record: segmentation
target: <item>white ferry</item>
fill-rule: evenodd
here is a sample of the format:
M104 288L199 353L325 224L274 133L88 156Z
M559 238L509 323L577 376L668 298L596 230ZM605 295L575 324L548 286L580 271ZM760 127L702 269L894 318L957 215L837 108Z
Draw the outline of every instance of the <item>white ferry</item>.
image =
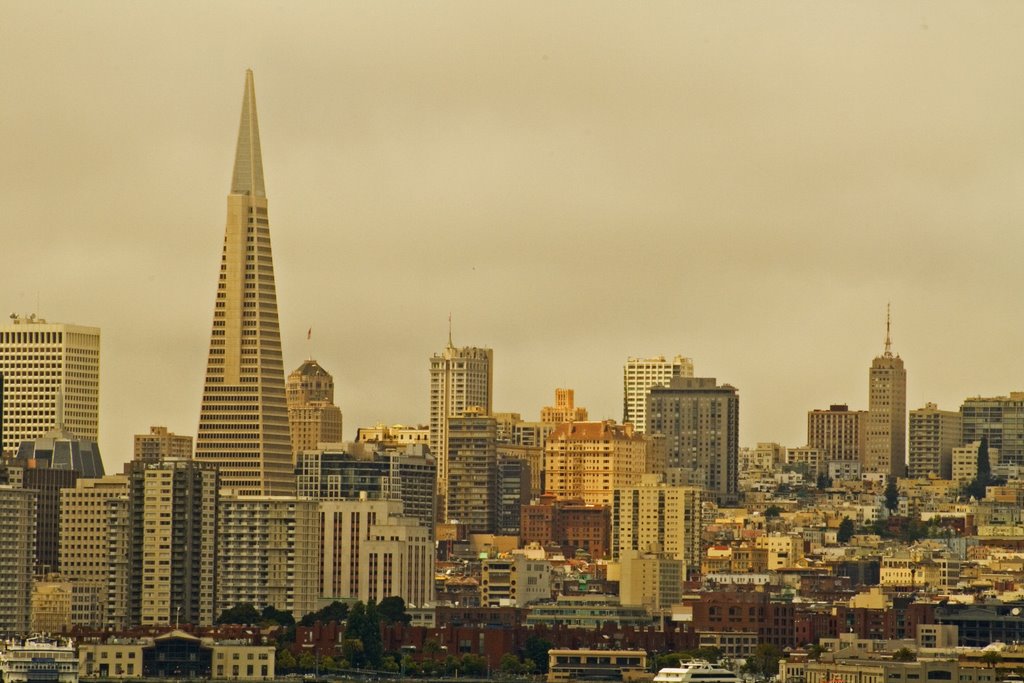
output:
M47 638L29 638L22 642L9 642L0 646L0 679L6 683L78 683L78 659L73 644L68 640L59 640Z
M653 679L654 683L740 683L739 677L733 672L727 669L718 667L703 660L693 660L686 662L681 662L679 668L662 668Z

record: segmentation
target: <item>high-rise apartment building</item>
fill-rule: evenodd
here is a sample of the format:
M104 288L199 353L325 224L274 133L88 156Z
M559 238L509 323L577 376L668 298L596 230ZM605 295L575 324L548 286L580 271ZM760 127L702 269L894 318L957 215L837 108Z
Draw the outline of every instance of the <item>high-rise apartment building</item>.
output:
M686 377L693 377L694 372L692 359L676 355L671 361L667 361L664 356L644 359L629 357L624 367L624 402L623 423L632 423L637 432L647 433L646 402L651 388L655 386L667 386L673 378Z
M279 496L238 496L226 491L218 501L216 599L215 614L242 604L250 604L261 610L268 606L291 613L298 618L316 610L318 597L320 518L318 501Z
M851 411L846 404L833 404L826 410L812 410L807 413L807 446L820 451L825 462L859 463L863 461L866 445L867 411Z
M149 434L138 434L134 436L134 442L133 459L137 461L150 462L158 462L165 459L191 459L193 443L191 436L179 435L169 432L167 428L162 426L151 426Z
M935 403L928 403L923 407L909 412L909 452L908 475L914 478L925 478L930 475L949 480L952 475L952 449L961 445L961 416L959 412L940 410Z
M521 507L530 501L531 485L531 475L529 461L513 456L503 455L499 452L497 456L497 494L495 530L497 534L515 536L520 535L521 519Z
M402 597L408 606L422 608L434 602L434 544L431 532L416 520L403 516L401 502L385 500L371 500L364 496L357 500L320 502L321 566L319 592L324 599L380 600L392 596Z
M99 479L79 479L73 488L60 489L60 521L59 556L61 576L72 584L72 624L88 628L103 628L106 623L107 592L110 569L108 550L110 528L109 521L112 501L128 501L128 478L124 475L109 475Z
M618 424L608 420L599 422L577 422L560 424L549 435L545 448L545 492L561 498L580 498L587 503L609 506L612 502L614 490L637 485L647 471L648 459L647 452L648 444L643 436L635 431L632 423Z
M555 393L555 405L543 407L540 414L540 422L545 423L580 422L589 420L587 408L574 406L574 389L556 388Z
M1009 396L987 397L973 397L965 399L960 410L962 421L962 444L968 444L986 437L988 446L999 450L1002 464L1024 465L1024 392L1010 392Z
M666 556L683 562L683 579L699 572L701 557L701 517L703 493L699 487L669 486L664 484L659 474L644 475L640 485L615 490L611 514L611 546L613 558L620 558L629 551Z
M12 315L9 323L0 325L0 373L3 377L2 452L14 454L22 441L36 439L52 428L57 420L58 404L62 399L64 407L64 426L77 437L97 442L99 429L99 393L100 333L99 328L48 322L34 315L24 316Z
M34 569L36 523L36 491L18 488L10 485L0 485L0 634L27 634L30 626L31 598Z
M217 557L216 543L218 472L211 466L193 461L168 459L158 463L130 462L126 468L129 481L127 508L118 507L128 518L111 520L110 548L124 551L126 563L112 553L111 584L114 590L123 585L127 590L124 620L128 626L164 626L175 624L212 625L214 618L214 600ZM108 612L115 621L121 609L112 599L108 604ZM127 539L118 537L117 532L128 534ZM117 576L118 571L126 572L127 576Z
M677 469L689 475L685 478L692 483L700 482L709 495L720 505L734 502L738 495L738 450L739 397L737 389L728 384L718 385L714 378L675 378L666 386L656 386L651 389L647 404L648 426L651 434L663 434L666 440L668 470Z
M438 491L442 496L447 493L449 466L447 446L448 442L449 418L461 416L469 407L481 408L484 414L489 415L493 409L493 351L488 348L465 347L455 348L449 336L448 346L439 354L432 355L430 361L430 448L438 463Z
M301 451L315 449L325 443L339 443L342 439L343 416L340 408L334 405L334 381L332 376L313 359L305 361L287 377L286 392L293 456L296 460Z
M889 332L889 321L887 317L887 332L884 353L873 360L869 372L869 389L865 452L861 471L868 473L884 474L890 476L904 476L906 469L906 436L907 426L906 383L907 377L902 359L891 352L891 338Z
M244 495L294 495L294 476L268 216L252 70L247 71L231 190L227 200L227 218L213 320L208 361L194 459L218 467L222 484Z
M446 449L449 461L449 472L445 521L462 523L470 532L483 533L494 533L497 527L498 503L498 462L495 418L484 414L481 408L469 408L460 416L449 416Z
M587 504L580 498L559 500L555 495L545 494L535 502L521 507L520 544L521 548L533 542L546 547L553 544L559 547L565 557L571 557L581 548L596 559L608 558L609 552L610 507L603 505Z

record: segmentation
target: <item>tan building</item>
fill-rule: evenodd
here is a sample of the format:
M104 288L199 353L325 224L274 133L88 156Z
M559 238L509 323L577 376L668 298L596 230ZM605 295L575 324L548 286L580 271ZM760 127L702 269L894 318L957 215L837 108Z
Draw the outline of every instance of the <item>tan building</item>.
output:
M318 501L288 497L256 496L238 496L224 489L218 503L216 598L216 614L242 604L251 604L260 610L267 606L291 613L297 618L316 610L318 597L320 518Z
M961 417L959 412L940 410L935 403L928 403L922 408L910 411L909 418L909 453L908 476L912 478L927 478L930 474L938 478L949 479L952 475L952 449L961 445Z
M70 632L72 624L72 584L68 581L64 580L58 575L51 575L45 578L36 580L33 584L31 599L31 624L30 629L32 633L58 634Z
M293 459L296 463L302 451L316 449L327 443L338 443L342 441L343 416L340 408L334 405L334 378L313 359L304 362L287 377L286 390Z
M757 537L754 541L754 547L767 551L767 570L774 571L779 569L796 567L804 556L804 546L802 537L797 535L778 534L774 533Z
M27 633L30 625L31 601L35 559L37 494L35 490L18 488L8 485L0 485L0 633L15 634Z
M617 559L630 550L644 554L660 554L683 562L683 579L699 570L701 559L701 517L703 493L701 488L688 486L669 486L662 483L659 475L649 474L643 476L639 485L615 489L612 504L611 538L612 556Z
M623 368L623 388L624 404L623 423L632 423L637 432L647 433L646 412L646 401L651 388L655 386L667 386L673 378L686 377L693 377L694 371L692 359L677 355L669 362L662 356L647 359L629 357Z
M112 501L128 501L128 477L124 475L109 475L99 479L78 479L74 488L60 489L60 525L59 554L62 577L73 585L72 624L88 628L102 628L106 623L107 588L110 572L109 542L111 507ZM136 459L141 460L147 456L140 459L137 440Z
M869 370L869 393L865 451L862 466L863 473L874 473L897 477L906 474L907 413L906 402L906 372L902 359L891 352L891 339L889 333L889 322L887 317L887 333L884 353L874 359Z
M820 449L810 447L786 448L786 464L800 466L804 467L810 476L816 478L822 474L827 473L827 464L824 455Z
M100 353L100 329L93 327L48 322L34 315L22 316L14 315L10 321L0 325L0 374L3 378L2 440L0 451L10 454L16 453L21 442L42 437L58 422L58 395L63 402L63 427L81 440L98 441Z
M206 374L194 459L218 467L222 484L244 495L294 495L295 487L273 264L252 70L247 71L235 161L230 192Z
M683 583L687 574L683 561L657 553L647 553L630 549L621 553L618 559L620 576L619 581L620 602L624 605L641 605L653 612L667 609L681 601Z
M177 435L168 431L167 427L159 426L151 426L149 434L139 434L134 436L134 452L133 459L137 461L156 462L167 458L188 459L192 457L193 443L191 436Z
M462 523L470 533L495 533L497 529L498 505L498 463L495 418L484 414L482 408L469 408L460 416L450 416L447 421L447 435L446 450L449 462L449 473L446 503L445 521Z
M396 448L411 445L429 445L430 439L430 431L427 425L409 426L399 424L388 426L378 422L374 427L361 427L357 429L355 442L380 444L386 448Z
M403 516L401 501L370 500L365 495L358 500L320 501L321 562L320 577L320 596L326 600L345 599L378 601L391 596L401 596L408 606L421 608L434 603L434 546L431 530L415 519Z
M543 423L554 423L588 421L588 412L586 408L574 406L574 389L558 388L555 391L555 405L542 407L539 420Z
M562 498L581 498L587 504L612 505L614 490L638 485L647 470L647 441L629 424L620 425L610 421L564 423L557 426L548 438L545 449L545 493Z
M807 423L807 446L820 451L825 463L838 462L858 463L863 462L866 444L867 411L851 411L846 404L833 404L826 410L813 410L808 412Z
M981 441L974 441L963 446L952 449L952 462L951 466L952 474L952 480L964 485L975 479L978 473L978 458ZM989 446L988 451L990 467L1000 462L1000 451Z

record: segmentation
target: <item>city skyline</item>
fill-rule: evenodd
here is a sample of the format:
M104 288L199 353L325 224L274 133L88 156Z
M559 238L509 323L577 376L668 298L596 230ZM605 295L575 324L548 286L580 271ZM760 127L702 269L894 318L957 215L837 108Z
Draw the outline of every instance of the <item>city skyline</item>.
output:
M237 81L249 65L257 72L274 235L285 374L312 355L334 376L347 437L376 422L427 423L428 359L443 346L452 313L455 345L494 348L494 409L535 417L557 387L570 387L594 419L621 419L621 368L628 356L691 356L697 375L737 386L744 404L739 441L803 445L806 413L836 403L867 409L866 367L883 349L885 304L893 303L893 348L907 362L907 408L957 409L965 397L1003 395L1024 387L1023 332L1010 288L1022 242L1021 207L1011 201L1022 173L1021 94L1007 88L1024 50L1017 39L1023 8L940 4L754 8L651 7L580 12L581 5L484 8L451 4L458 17L424 8L301 7L291 12L263 7L246 14L241 32L231 3L205 9L196 20L160 7L113 3L110 13L72 6L11 3L0 35L11 50L0 74L18 95L0 103L0 119L12 142L0 175L0 220L7 256L0 280L9 312L35 313L51 321L101 328L100 446L110 472L131 458L132 436L156 424L195 437L228 167L237 118ZM629 322L608 326L609 314Z

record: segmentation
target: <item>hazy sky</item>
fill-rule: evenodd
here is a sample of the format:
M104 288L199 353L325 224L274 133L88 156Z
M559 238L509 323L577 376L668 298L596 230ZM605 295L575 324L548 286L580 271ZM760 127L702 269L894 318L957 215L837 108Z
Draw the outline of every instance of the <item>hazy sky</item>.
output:
M456 344L494 347L496 408L534 419L558 386L572 387L593 418L621 418L622 363L628 355L691 355L698 372L740 388L742 443L768 440L803 445L807 410L838 402L867 407L867 366L882 349L886 302L893 302L894 348L907 362L909 408L931 401L954 410L965 396L1024 389L1023 255L1024 251L1024 2L950 2L52 2L0 0L0 312L36 312L52 321L97 325L102 329L101 446L110 471L130 456L131 436L155 424L195 435L245 70L254 68L287 372L312 353L335 377L348 439L361 424L427 421L428 357L444 345L451 311Z

